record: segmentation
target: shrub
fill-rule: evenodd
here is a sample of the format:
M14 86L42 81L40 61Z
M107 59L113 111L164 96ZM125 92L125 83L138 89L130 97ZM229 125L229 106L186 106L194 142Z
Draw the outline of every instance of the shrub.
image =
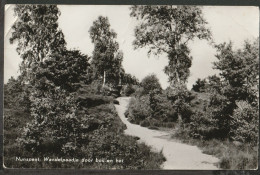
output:
M128 120L131 122L139 124L139 122L150 116L150 111L148 97L144 96L140 97L142 98L132 98L129 104L128 113Z
M199 77L193 86L192 89L193 90L196 92L205 92L206 84L206 82L207 84L206 79L201 80Z
M229 143L226 149L222 150L222 155L220 158L220 167L224 169L232 169L245 170L243 169L249 170L256 169L257 167L258 159L257 152L258 146L252 147L247 144L237 147L232 144Z
M258 119L259 113L257 108L253 108L250 104L245 101L239 101L236 103L238 107L234 110L234 114L233 114L231 122L231 126L230 137L234 140L239 141L243 143L251 143L255 146L258 142Z
M144 88L142 87L137 87L133 95L137 98L141 97L141 96L145 95L144 90Z
M177 130L173 136L175 138L179 138L182 142L194 145L196 145L201 149L203 153L213 155L219 158L219 162L217 166L221 169L242 170L256 169L257 168L258 160L258 146L253 146L249 144L243 144L239 146L236 145L228 140L210 139L211 140L197 139L193 139L189 137L189 129L185 128L186 129Z
M190 101L194 99L196 97L187 89L186 85L179 83L174 86L175 87L170 87L166 89L167 98L171 101L173 109L175 110L178 116L178 121L180 124L187 123L189 122L191 114L192 114L190 105Z
M189 135L194 138L207 139L205 140L211 139L216 137L218 129L216 119L214 119L211 111L209 110L205 112L196 111L191 117L190 128Z
M176 110L175 112L173 108L172 109L172 105L170 102L167 98L167 96L165 92L161 92L155 89L148 94L138 95L135 93L136 96L130 101L128 110L125 112L125 116L128 117L130 122L139 124L146 127L151 126L155 126L170 127L174 126L173 122L176 122L177 118ZM142 88L140 88L140 92L138 89L136 92L139 91L138 93L142 94Z
M124 89L124 94L127 96L129 96L135 92L135 87L134 89L133 85L126 85L126 87Z

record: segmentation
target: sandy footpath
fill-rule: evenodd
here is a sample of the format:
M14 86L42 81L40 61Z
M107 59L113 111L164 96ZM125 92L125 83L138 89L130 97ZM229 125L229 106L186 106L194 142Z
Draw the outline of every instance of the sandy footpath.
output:
M166 158L166 162L162 166L163 169L195 169L212 170L219 169L214 165L219 161L217 158L210 155L204 154L202 152L198 147L185 144L179 142L171 138L170 137L170 133L165 131L152 130L135 124L130 123L127 119L124 114L128 106L130 99L129 97L119 97L117 100L119 101L119 105L115 105L118 114L122 121L126 124L127 128L125 131L125 134L139 137L141 142L143 142L147 145L151 146L155 151L159 151L163 150L163 153Z

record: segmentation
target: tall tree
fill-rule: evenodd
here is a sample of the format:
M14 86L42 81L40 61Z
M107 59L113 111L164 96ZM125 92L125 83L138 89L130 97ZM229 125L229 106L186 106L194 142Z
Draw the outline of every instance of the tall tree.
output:
M169 60L169 64L165 68L165 73L169 76L169 80L172 85L175 83L185 83L189 75L189 69L191 66L191 61L192 59L187 43L195 38L203 39L207 39L207 40L211 38L211 34L209 30L206 26L207 23L203 17L201 8L196 6L176 6L168 5L166 6L132 6L130 15L140 21L140 24L136 27L135 32L135 37L134 44L135 48L148 47L148 54L153 54L157 55L162 53L166 53Z
M218 53L216 56L218 60L217 62L214 62L214 68L220 70L220 75L222 79L224 84L223 93L230 101L230 102L235 103L236 100L243 100L247 101L252 104L253 103L257 104L258 92L258 88L257 88L259 81L259 43L258 45L259 40L258 39L253 43L245 41L243 49L235 50L233 48L232 43L225 43L217 45Z
M247 114L248 118L253 118L242 125L252 126L252 128L256 127L255 123L255 119L253 116L258 110L259 105L258 100L259 94L258 96L259 72L259 52L258 39L253 43L246 41L242 49L234 50L232 42L217 45L217 56L218 61L214 62L214 68L220 70L220 78L215 76L209 77L209 86L211 94L209 106L214 118L217 122L218 132L220 137L225 138L230 134L234 137L232 134L238 128L242 129L247 127L240 125L247 120L240 121ZM241 104L245 104L246 107L241 107ZM243 137L242 135L239 136Z
M118 84L123 56L122 52L119 51L119 45L117 41L116 40L117 34L110 28L110 24L107 17L99 16L97 20L93 22L93 26L91 27L89 31L91 40L94 44L94 48L93 55L91 63L93 65L94 69L94 74L96 78L102 77L103 81L103 87L104 87L107 81L113 83L111 84L115 84L112 82L117 79L116 83Z
M40 68L40 64L46 60L51 53L59 52L65 49L66 44L63 33L58 27L58 19L60 12L56 5L16 5L14 9L15 14L18 18L12 27L13 31L10 40L11 43L16 42L18 43L17 51L23 60L20 66L20 69L25 81L29 81L32 85L36 81L37 81L35 73Z
M17 19L13 26L13 31L10 43L18 42L17 51L23 60L20 67L23 79L23 81L30 85L30 111L31 115L34 119L25 127L22 136L18 141L26 148L36 155L42 153L56 153L67 148L68 144L73 142L74 147L78 142L72 137L75 131L82 128L80 128L81 119L76 117L76 112L77 106L75 96L72 92L77 90L76 84L80 82L87 71L88 65L88 57L75 50L70 51L66 49L66 44L63 33L58 27L58 18L60 14L58 7L55 5L16 5L14 9ZM67 126L74 125L77 129Z
M135 6L137 5L131 7L131 15L141 22L135 29L135 39L133 44L136 48L149 47L148 55L152 54L156 55L164 53L168 55L168 64L164 70L169 77L170 85L176 89L170 89L174 92L168 94L170 99L174 100L172 102L174 106L180 106L176 109L180 109L183 104L182 102L186 101L184 95L190 93L182 91L186 88L185 84L190 73L189 69L192 64L192 58L190 55L190 51L188 47L188 42L196 38L209 40L211 36L210 30L206 26L207 22L203 17L201 8L196 6L174 6L170 5L162 6ZM178 120L181 125L181 110L178 110Z

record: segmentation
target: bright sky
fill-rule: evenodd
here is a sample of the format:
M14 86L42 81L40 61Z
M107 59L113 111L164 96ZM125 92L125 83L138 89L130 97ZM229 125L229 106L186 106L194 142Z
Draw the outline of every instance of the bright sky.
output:
M117 39L120 48L124 54L123 66L127 73L134 75L140 80L150 73L155 73L159 79L162 86L164 88L168 87L167 77L163 71L168 62L166 55L161 55L156 57L152 56L148 58L147 53L147 49L142 49L134 50L132 44L134 37L134 29L137 23L134 19L130 17L130 13L129 6L119 5L102 6L88 5L58 5L61 12L59 20L59 26L64 33L68 48L73 48L78 49L82 52L92 56L93 47L89 35L89 28L100 15L107 16L110 22L112 29L118 34ZM251 40L259 36L259 11L258 7L242 7L209 6L205 6L203 9L204 16L208 22L214 39L215 43L227 42L231 40L236 48L241 48L244 40L248 39ZM206 41L195 40L189 44L193 60L191 70L191 75L188 80L188 88L190 89L198 78L204 78L217 72L212 69L212 62L216 61L215 55L216 53L215 49ZM10 28L15 20L13 13L13 5L7 5L5 15L5 35L4 78L5 84L11 76L17 77L21 59L16 52L16 45L12 45L9 43L9 39L11 32Z

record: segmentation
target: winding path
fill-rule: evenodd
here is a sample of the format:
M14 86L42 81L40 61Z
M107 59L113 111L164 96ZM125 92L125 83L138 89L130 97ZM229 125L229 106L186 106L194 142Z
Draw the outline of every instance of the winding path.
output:
M163 131L153 130L143 127L139 125L133 124L128 121L124 114L128 106L131 97L120 97L116 99L119 101L119 105L115 105L117 111L120 118L121 118L122 122L126 124L127 128L125 131L125 134L139 137L141 142L143 142L147 145L151 146L153 150L158 152L162 150L163 153L166 158L166 160L162 166L162 169L186 169L193 170L197 169L204 170L212 170L219 169L215 165L219 160L211 155L203 154L201 150L197 147L181 143L176 140L172 139L169 132Z

